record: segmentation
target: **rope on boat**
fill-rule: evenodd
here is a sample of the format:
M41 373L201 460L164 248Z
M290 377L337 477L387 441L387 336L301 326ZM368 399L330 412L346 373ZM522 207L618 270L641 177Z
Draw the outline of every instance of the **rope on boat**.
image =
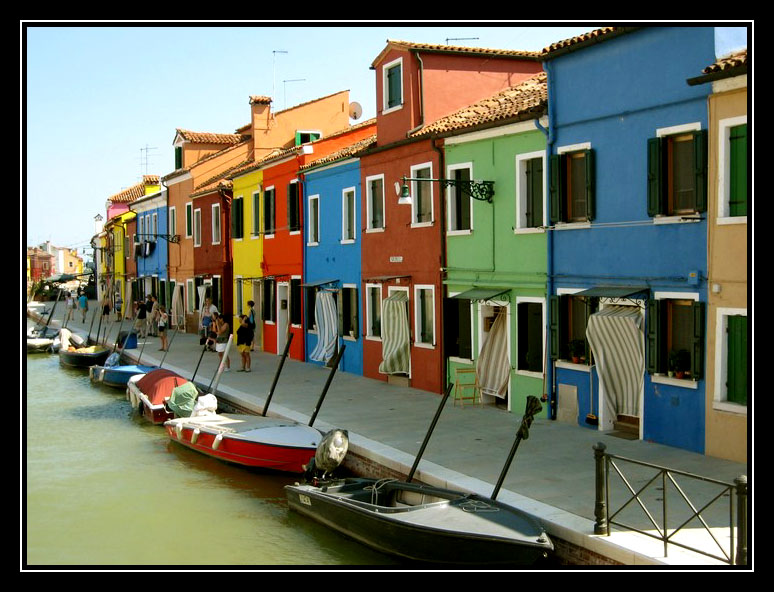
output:
M498 512L501 510L497 507L491 505L486 502L479 500L467 500L458 506L465 512Z
M379 480L378 480L372 485L366 486L363 490L371 490L371 505L377 505L378 497L378 491L388 484L398 480L394 478L384 478Z

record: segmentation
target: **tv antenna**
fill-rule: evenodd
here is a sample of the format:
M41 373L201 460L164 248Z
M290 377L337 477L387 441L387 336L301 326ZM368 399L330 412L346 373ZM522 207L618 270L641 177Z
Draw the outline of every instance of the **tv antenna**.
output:
M286 83L291 82L297 82L304 81L307 79L285 79L287 80L283 80L283 108L287 108L286 93Z
M474 40L479 40L479 38L477 37L469 37L467 38L446 38L445 43L447 45L449 45L449 41L453 41Z
M158 149L155 147L149 147L146 143L145 147L140 149L141 154L140 161L141 171L144 166L145 171L144 174L146 175L148 174L149 158L149 151Z
M272 94L272 100L275 100L276 96L275 95L276 89L275 91L276 69L276 53L286 54L290 52L283 50L272 50L273 58L273 71Z

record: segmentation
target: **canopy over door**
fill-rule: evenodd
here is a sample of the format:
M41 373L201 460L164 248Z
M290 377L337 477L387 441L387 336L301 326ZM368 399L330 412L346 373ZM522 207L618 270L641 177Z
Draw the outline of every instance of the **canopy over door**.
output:
M476 371L481 392L488 395L500 398L505 398L507 390L510 371L508 356L506 314L505 309L500 308L498 313L484 342L479 356L476 363Z
M331 359L335 352L337 341L338 318L336 304L332 291L322 290L317 293L315 303L315 322L317 327L318 337L317 344L310 355L310 359L320 362L326 362Z
M408 296L403 290L394 293L384 300L382 304L382 323L381 327L382 349L382 361L379 367L379 372L385 374L409 374L410 366L408 306Z
M619 415L640 416L640 394L642 390L645 370L644 351L644 335L642 329L642 316L638 307L626 306L609 306L589 317L586 334L593 353L604 397L604 415L611 421Z

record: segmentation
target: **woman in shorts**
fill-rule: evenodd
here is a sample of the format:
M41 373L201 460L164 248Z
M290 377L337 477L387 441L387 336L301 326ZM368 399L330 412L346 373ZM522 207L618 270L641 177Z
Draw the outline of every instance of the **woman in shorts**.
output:
M251 372L251 354L254 332L251 326L249 317L243 314L240 318L240 325L236 332L237 338L237 348L241 355L242 365L240 371Z

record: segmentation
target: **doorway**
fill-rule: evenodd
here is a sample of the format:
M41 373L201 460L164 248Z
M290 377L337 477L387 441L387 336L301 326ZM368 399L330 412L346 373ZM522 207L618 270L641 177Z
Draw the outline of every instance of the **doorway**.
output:
M283 353L287 339L287 335L289 326L289 309L288 305L289 295L289 282L277 282L277 304L276 319L277 341L277 354L280 355Z
M510 342L510 304L496 301L486 301L479 304L478 325L478 354L476 362L476 367L484 403L492 404L510 411L510 399L509 394L511 385Z

